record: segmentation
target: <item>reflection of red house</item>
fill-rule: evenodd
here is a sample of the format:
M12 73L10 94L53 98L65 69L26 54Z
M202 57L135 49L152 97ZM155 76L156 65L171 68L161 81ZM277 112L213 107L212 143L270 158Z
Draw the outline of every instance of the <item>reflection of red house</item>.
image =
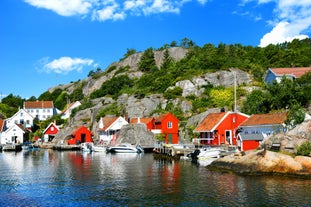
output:
M147 129L151 131L151 130L155 128L155 118L151 117L149 118L132 118L130 121L131 124L142 123L144 123L146 125Z
M67 141L69 145L73 145L82 143L87 142L93 142L92 136L92 132L85 127L86 126L82 126L77 129L71 134L71 139Z
M166 136L165 137L165 143L174 144L178 144L178 141L179 121L173 114L169 113L165 114L163 114L156 118L155 121L155 130L160 130L162 135Z
M200 137L199 144L215 145L228 144L232 145L236 145L236 141L237 137L236 130L241 123L249 117L248 115L236 112L219 112L213 113L207 115L203 121L195 128L194 132L200 133Z
M52 140L55 136L58 133L59 129L54 122L51 122L46 128L43 132L44 138L44 140L45 142L52 141Z

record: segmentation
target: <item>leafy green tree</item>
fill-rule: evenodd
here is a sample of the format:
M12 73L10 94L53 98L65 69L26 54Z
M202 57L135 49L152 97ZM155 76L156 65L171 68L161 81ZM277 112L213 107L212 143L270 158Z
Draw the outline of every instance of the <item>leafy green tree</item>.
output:
M167 49L165 49L163 56L163 60L161 66L161 70L168 70L171 66L172 68L173 63L173 59L171 57L169 53L169 50Z
M310 156L311 154L311 143L310 141L306 141L300 145L297 149L297 155L308 156Z
M28 101L36 101L37 100L35 96L31 96L31 97L26 100Z
M83 86L81 85L77 87L73 90L73 91L69 96L70 102L73 102L82 100L84 97L83 90ZM62 97L67 99L67 97L65 95ZM67 103L67 100L66 101Z
M49 101L53 100L53 98L52 94L48 91L47 91L43 93L38 97L38 100Z
M135 49L131 48L127 48L127 51L124 55L123 59L124 59L136 53L137 51Z
M109 80L105 81L102 85L100 89L94 91L90 94L90 98L95 98L102 97L107 95L118 96L122 89L126 88L130 88L134 86L133 85L134 81L129 78L128 76L124 75L119 75L121 76L114 77Z
M6 104L2 103L0 103L0 119L3 119L8 118L14 115L18 110L18 108L12 107Z
M69 96L65 91L59 95L54 102L54 105L56 108L61 110L64 109L67 104L69 100Z
M234 96L233 89L231 88L212 88L210 92L210 98L214 106L220 108L228 106L229 108L233 107L234 100Z
M140 61L138 62L138 66L139 70L143 71L144 72L150 72L150 73L154 72L159 69L157 68L155 60L154 55L153 49L151 47L144 51L144 52L141 57Z
M270 109L269 106L270 104L267 102L266 95L262 90L254 90L249 94L247 95L242 105L241 111L246 114L255 114L268 113Z
M18 95L16 96L12 94L9 94L9 95L3 98L1 102L4 104L8 105L8 106L16 108L23 107L23 105L24 99L23 99L19 96Z
M293 128L304 121L305 117L305 113L302 108L297 104L293 104L290 109L287 113L287 119L285 120L285 124L286 124L288 128L292 129Z

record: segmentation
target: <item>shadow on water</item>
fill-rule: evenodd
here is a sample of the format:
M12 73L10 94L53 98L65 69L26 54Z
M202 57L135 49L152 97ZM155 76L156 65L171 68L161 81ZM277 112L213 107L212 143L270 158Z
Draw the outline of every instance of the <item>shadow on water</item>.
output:
M152 154L108 154L104 152L92 153L85 153L77 151L71 152L62 152L50 150L40 150L32 152L6 153L0 153L0 180L1 184L0 191L0 206L136 206L311 206L311 180L305 180L272 176L244 176L210 171L199 165L183 160L155 159Z

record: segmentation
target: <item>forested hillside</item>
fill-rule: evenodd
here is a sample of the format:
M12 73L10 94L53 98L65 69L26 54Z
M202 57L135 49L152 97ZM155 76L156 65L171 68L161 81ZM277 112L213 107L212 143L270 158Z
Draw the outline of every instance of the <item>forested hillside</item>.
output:
M72 102L78 100L82 102L82 106L74 112L94 106L94 100L105 98L111 100L109 105L105 102L103 109L98 112L97 117L109 114L123 115L124 111L121 105L116 102L121 95L125 94L140 99L155 94L161 94L167 101L166 107L159 107L158 111L170 111L182 120L192 115L200 113L210 108L217 108L224 107L232 110L233 104L233 87L216 86L211 84L202 85L204 91L198 95L182 96L182 89L175 84L181 80L191 80L196 77L200 77L206 74L236 68L248 73L252 78L251 83L239 85L237 91L238 103L241 111L247 114L260 113L267 113L274 110L289 110L292 115L301 119L301 111L308 109L311 98L311 73L294 82L285 80L280 83L267 86L262 82L267 68L280 67L303 67L311 65L311 39L297 40L276 45L270 45L264 48L249 46L244 46L240 44L225 44L221 43L216 46L212 44L206 44L198 47L192 40L185 38L178 44L174 41L157 49L151 47L142 52L138 52L134 49L127 49L127 53L117 62L104 69L98 68L91 70L85 80L81 80L62 86L58 86L43 93L38 97L32 97L28 100L53 100L56 107L61 110L65 107L68 101ZM10 117L21 107L24 100L20 96L11 94L1 100L0 111L3 118ZM175 104L174 100L190 102L191 108L187 114ZM185 52L178 56L172 51L177 47L183 48ZM256 89L247 91L246 87L251 87ZM124 65L127 59L132 64Z

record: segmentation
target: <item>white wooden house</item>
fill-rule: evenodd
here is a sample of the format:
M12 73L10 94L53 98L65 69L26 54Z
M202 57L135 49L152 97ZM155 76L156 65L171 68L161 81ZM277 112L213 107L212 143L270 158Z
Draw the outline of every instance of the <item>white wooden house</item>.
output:
M104 143L105 144L109 144L114 141L117 135L117 131L118 133L122 127L123 126L129 124L124 118L120 116L121 117L101 117L99 122L98 129L100 141Z
M1 144L21 144L26 141L28 141L28 139L29 131L23 127L23 125L14 123L14 124L9 127L4 131L2 132L1 139Z
M32 128L34 119L35 118L26 111L27 110L21 109L19 111L15 113L12 117L6 119L6 127L8 128L14 125L15 124L20 124L24 126L24 128L28 128L28 129Z
M68 119L70 117L71 113L71 111L75 108L79 107L81 104L81 102L77 101L75 102L74 102L68 105L61 113L61 118L64 119Z
M55 108L53 102L54 101L40 101L36 100L38 101L25 101L23 107L23 109L27 111L28 113L34 117L39 119L40 120L45 120L57 114L58 114L58 109Z

